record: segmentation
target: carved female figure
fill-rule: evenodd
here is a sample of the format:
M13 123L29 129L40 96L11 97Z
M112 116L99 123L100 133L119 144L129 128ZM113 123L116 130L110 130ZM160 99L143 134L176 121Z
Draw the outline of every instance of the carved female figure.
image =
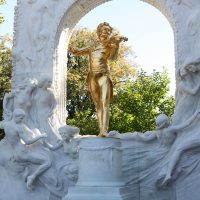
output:
M33 124L33 128L37 128L43 133L47 133L47 138L45 139L47 143L49 143L53 145L57 143L57 141L61 139L59 134L58 131L59 124L57 124L54 120L54 113L56 105L56 100L52 91L50 88L52 84L51 78L46 76L42 76L40 80L38 82L38 86L34 93L33 98L33 105L31 111L31 116Z
M32 48L27 49L27 53L28 51L30 56L31 54L36 65L40 68L48 66L48 59L46 59L46 55L48 55L48 52L49 48L47 48L47 47L49 43L49 39L50 33L44 28L42 27L48 26L46 27L51 27L55 14L55 7L56 3L54 1L50 0L28 0L27 2L29 7L30 5L34 12L30 12L30 17L29 15L27 26L28 26L27 31L28 29L28 38L30 43L31 44L29 45L34 47Z
M14 110L15 109L23 109L26 113L30 113L29 112L32 102L31 103L32 94L35 89L37 85L37 81L35 80L28 80L28 83L26 79L22 84L22 85L17 88L18 89L13 89L10 93L6 94L3 101L4 117L7 120L11 119L12 115L12 113Z
M176 108L173 118L172 122L173 126L181 126L181 124L186 127L188 127L187 131L177 130L177 138L175 144L171 148L171 155L169 158L166 171L164 173L164 178L161 186L166 186L172 179L173 172L179 161L181 157L186 151L200 147L199 134L199 121L198 123L200 108L199 100L200 90L200 63L199 59L191 63L178 70L178 78L179 76L178 84L178 88Z
M173 117L172 124L176 125L185 121L193 115L199 107L200 106L199 102L200 88L200 61L198 60L196 61L188 64L182 68L180 68L177 72L177 82L176 103L176 109Z
M200 147L200 142L198 132L196 133L198 134L189 135L191 136L187 138L180 143L179 144L174 150L173 148L173 152L169 160L167 167L167 169L164 175L165 175L162 183L161 186L165 186L171 182L172 178L173 170L174 172L175 167L178 163L181 158L181 157L186 151L194 149ZM192 124L196 119L199 120L200 116L200 111L197 111L183 126L187 127L188 126Z

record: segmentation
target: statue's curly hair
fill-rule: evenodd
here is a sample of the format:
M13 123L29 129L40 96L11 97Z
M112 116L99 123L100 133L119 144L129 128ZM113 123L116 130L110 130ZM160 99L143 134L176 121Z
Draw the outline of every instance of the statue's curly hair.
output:
M97 33L98 37L99 37L101 30L103 26L108 26L110 29L112 33L113 28L111 27L109 23L105 22L101 23L100 23L97 28Z

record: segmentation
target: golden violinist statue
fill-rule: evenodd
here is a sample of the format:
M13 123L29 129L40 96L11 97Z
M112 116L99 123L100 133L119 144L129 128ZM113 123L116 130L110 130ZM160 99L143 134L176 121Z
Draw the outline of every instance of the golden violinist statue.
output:
M127 41L129 38L116 34L112 34L113 28L106 22L99 24L97 28L97 32L98 40L91 46L79 49L75 48L70 49L71 53L75 55L88 55L89 57L90 66L87 79L89 90L96 107L98 121L100 132L99 136L106 137L107 135L109 123L109 105L112 99L113 95L113 86L112 81L110 76L110 72L108 64L107 65L108 60L112 60L116 59L119 47L119 44L123 41Z

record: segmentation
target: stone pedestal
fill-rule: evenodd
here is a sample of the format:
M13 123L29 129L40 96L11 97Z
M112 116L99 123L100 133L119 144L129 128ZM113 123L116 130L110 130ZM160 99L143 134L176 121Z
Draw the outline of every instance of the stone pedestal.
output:
M122 156L121 143L119 139L113 138L101 138L96 137L92 138L86 138L82 139L80 143L79 162L79 178L77 183L75 187L69 188L68 194L65 198L65 200L127 200L134 200L133 195L129 187L125 186L125 185L122 179Z

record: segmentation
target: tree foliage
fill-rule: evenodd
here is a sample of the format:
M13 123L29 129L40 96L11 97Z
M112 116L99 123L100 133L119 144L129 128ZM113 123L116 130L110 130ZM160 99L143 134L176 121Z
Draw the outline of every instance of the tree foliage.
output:
M4 21L4 18L0 12L0 23L1 25ZM0 6L6 3L6 0L0 0Z
M11 78L12 64L11 55L12 51L11 49L12 37L8 36L3 36L5 37L0 38L0 122L2 119L3 107L3 99L5 94L10 91L11 85ZM0 132L0 139L3 135L3 132Z
M143 131L151 130L155 128L155 119L158 114L163 113L167 114L170 118L172 116L174 109L174 100L173 96L168 96L167 94L169 90L169 82L170 82L167 71L165 69L161 72L152 71L154 72L149 75L144 71L140 70L137 75L136 80L129 80L125 83L124 88L119 90L113 103L111 106L111 111L110 130L117 130L121 132L138 131Z

